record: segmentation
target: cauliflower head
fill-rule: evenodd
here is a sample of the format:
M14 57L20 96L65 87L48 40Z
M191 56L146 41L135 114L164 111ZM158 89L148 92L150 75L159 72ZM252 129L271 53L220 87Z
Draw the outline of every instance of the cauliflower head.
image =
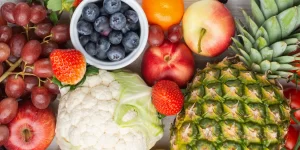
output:
M56 136L57 142L62 150L114 150L144 150L149 149L154 146L157 141L163 136L163 129L161 124L161 120L157 118L157 113L151 102L151 88L147 86L143 80L136 74L122 71L110 72L104 70L100 70L98 75L87 76L85 82L79 87L72 91L67 88L61 88L61 96L59 99L59 104L56 129Z

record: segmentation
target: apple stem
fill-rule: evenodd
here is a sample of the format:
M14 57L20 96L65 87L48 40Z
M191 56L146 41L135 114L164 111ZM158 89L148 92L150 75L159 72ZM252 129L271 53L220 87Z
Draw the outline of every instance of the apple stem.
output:
M201 42L206 32L206 29L202 28L200 31L200 35L198 43L198 53L201 53L202 51L201 46Z
M164 60L167 62L169 62L171 58L170 55L166 55L165 57L164 55Z
M30 136L31 138L30 131L27 129L23 130L23 131L25 142L29 142Z

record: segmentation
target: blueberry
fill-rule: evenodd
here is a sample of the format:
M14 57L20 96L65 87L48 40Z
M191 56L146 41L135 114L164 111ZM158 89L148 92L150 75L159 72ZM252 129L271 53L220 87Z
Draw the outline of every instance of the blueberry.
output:
M99 38L96 44L96 49L99 53L101 51L105 52L111 47L111 43L109 42L107 38L102 37L100 38Z
M90 41L91 41L95 43L96 43L100 37L100 34L98 32L94 31L90 36Z
M93 56L97 54L96 47L95 43L91 42L90 42L86 44L85 47L86 52L90 55Z
M116 45L121 43L122 41L123 36L121 31L112 31L109 35L109 40L111 44L115 44Z
M82 20L78 22L77 25L77 29L79 34L86 35L90 35L93 31L93 26L89 23L85 21Z
M138 30L140 27L140 25L139 21L135 23L127 23L129 29L132 30Z
M122 33L125 34L129 31L130 31L129 25L127 23L124 28L121 29Z
M89 42L90 38L91 37L87 35L83 35L81 36L80 36L79 40L82 46L84 46Z
M109 22L108 18L104 16L101 16L95 20L94 24L94 28L96 31L100 33L109 28L110 28L109 26Z
M139 19L137 13L135 11L131 10L127 10L127 12L126 10L124 14L126 18L129 23L137 23Z
M96 58L101 59L99 60L103 60L107 59L107 52L100 51L96 54Z
M127 4L123 2L121 2L121 5L120 12L123 13L127 10L130 9L130 6Z
M122 60L125 56L125 52L123 48L120 46L112 46L107 53L107 56L109 60L114 61L118 61Z
M125 49L133 51L131 50L133 50L138 47L139 43L139 37L135 32L129 31L131 32L126 33L122 41L122 43Z
M104 7L101 7L100 10L100 15L103 16L108 16L109 14L105 11Z
M126 26L126 17L121 13L117 13L113 14L110 18L110 27L115 30L120 30Z
M100 9L99 8L96 4L90 3L88 4L84 7L82 11L82 15L83 19L90 22L94 22L97 17L98 17L100 13Z
M121 0L104 0L103 5L103 6L105 10L108 14L113 14L117 12L121 9Z

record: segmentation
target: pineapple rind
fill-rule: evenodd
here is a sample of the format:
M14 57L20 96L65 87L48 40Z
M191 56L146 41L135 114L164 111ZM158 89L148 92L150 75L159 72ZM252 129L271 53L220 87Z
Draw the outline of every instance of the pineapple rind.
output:
M174 125L171 130L171 150L182 149L191 149L226 150L232 148L244 150L253 150L257 149L268 150L275 149L284 145L284 138L289 124L290 116L290 108L287 101L282 93L282 90L275 80L272 79L268 80L266 74L258 74L248 70L248 68L236 58L226 58L221 62L214 65L209 63L208 68L202 70L198 70L194 79L189 85L185 97L185 102L183 110L176 117ZM213 82L208 81L208 78L214 80ZM207 75L214 75L213 79Z

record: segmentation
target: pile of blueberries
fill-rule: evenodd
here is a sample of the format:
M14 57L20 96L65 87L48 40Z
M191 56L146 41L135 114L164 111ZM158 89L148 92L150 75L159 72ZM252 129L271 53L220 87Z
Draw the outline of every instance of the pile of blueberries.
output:
M128 55L135 49L138 47L140 39L139 35L140 29L140 25L138 16L136 12L128 5L120 0L105 0L94 3L90 3L85 6L82 11L82 15L77 25L77 29L79 34L79 39L81 44L85 49L88 54L100 60L109 61L120 61Z

